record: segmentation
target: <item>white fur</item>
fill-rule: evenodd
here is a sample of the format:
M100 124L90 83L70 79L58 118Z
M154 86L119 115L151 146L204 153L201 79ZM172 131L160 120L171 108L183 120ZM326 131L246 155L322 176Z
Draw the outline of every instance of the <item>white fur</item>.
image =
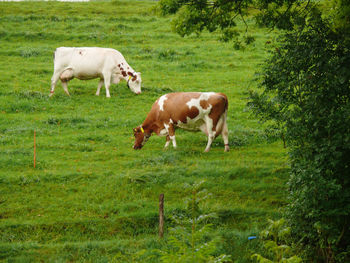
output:
M207 128L205 115L206 117L210 112L212 108L212 105L208 104L210 105L205 109L201 108L200 101L203 101L201 100L207 101L210 97L210 96L216 94L213 92L203 92L205 93L201 93L200 97L196 99L192 99L186 103L190 110L193 106L194 107L198 109L199 113L194 119L192 119L188 117L186 119L186 123L179 122L178 121L177 126L184 129L193 131L200 130L204 132L205 133L207 133Z
M164 95L160 97L158 101L158 106L159 104L160 111L164 111L164 103L167 98L167 97L168 96Z
M170 140L172 141L174 149L175 148L177 147L175 136L175 135L174 136L170 136Z
M67 87L67 83L70 79L75 78L86 80L100 78L96 95L100 95L100 89L104 83L106 90L106 96L110 98L109 87L112 82L116 84L122 79L128 80L129 76L123 76L118 65L137 76L135 81L129 81L129 86L132 91L137 94L141 93L141 77L140 73L134 71L128 64L123 56L119 51L109 48L87 47L61 47L56 49L54 56L54 72L51 81L51 96L53 95L56 84L60 77L67 76L67 80L62 80L62 82L65 92L69 95Z
M168 135L168 132L166 128L165 128L161 130L160 129L159 136L164 136Z
M190 110L193 106L199 109L201 108L202 110L202 107L200 105L200 101L203 100L207 101L210 97L211 96L215 94L214 92L203 92L198 99L194 99L194 98L190 100L190 101L186 103L188 106ZM210 109L209 110L210 112Z

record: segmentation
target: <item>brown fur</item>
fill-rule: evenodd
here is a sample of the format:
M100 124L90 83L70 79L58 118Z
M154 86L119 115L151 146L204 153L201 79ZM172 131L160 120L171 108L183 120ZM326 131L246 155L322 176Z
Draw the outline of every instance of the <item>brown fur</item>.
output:
M135 75L131 72L127 72L127 74L131 77L132 77L131 81L136 81L137 77L137 75Z
M142 132L140 127L134 128L135 143L134 148L139 149L142 147L141 142L143 142L144 136L150 136L153 132L159 135L161 131L165 128L164 124L169 125L168 131L167 142L169 139L169 135L173 137L175 126L180 123L187 123L187 118L193 119L197 117L199 113L197 107L192 106L190 109L186 103L193 99L198 99L202 94L198 92L181 92L175 93L166 94L167 99L164 101L163 108L165 110L160 110L159 99L155 102L145 120L141 126L145 132ZM213 120L213 131L217 132L215 137L221 134L223 126L217 127L218 122L222 116L227 113L228 103L226 95L221 93L216 93L211 95L208 100L201 100L200 105L204 110L211 106L211 110L208 115Z
M209 105L208 101L204 100L202 100L200 101L200 105L203 109L207 109L209 106Z
M221 93L220 96L215 97L208 100L208 103L212 105L216 105L216 107L213 107L209 115L209 116L213 121L213 131L214 131L219 120L221 115L224 113L227 108L227 99L226 95L224 96L223 97ZM221 132L220 130L220 132L219 135Z

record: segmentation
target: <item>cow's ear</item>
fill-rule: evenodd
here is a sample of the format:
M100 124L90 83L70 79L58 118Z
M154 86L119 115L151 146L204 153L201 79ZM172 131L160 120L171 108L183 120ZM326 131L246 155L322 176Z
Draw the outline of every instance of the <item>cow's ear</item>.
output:
M133 73L129 72L127 72L128 75L132 77L134 77Z

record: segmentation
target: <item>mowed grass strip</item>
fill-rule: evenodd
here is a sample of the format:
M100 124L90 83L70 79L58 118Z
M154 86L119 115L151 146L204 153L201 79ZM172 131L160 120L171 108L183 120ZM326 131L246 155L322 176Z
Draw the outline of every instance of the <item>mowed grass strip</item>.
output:
M170 25L171 17L159 17L152 10L157 3L153 1L96 1L85 3L36 2L0 3L0 77L0 259L19 261L137 261L133 253L145 249L149 255L153 249L167 245L157 239L158 195L165 193L166 227L174 226L170 216L186 213L188 207L183 200L190 195L188 185L205 179L204 187L213 195L202 206L203 213L216 212L218 216L213 221L215 234L222 236L223 242L218 253L232 254L233 258L241 262L249 261L249 251L257 246L247 241L247 236L258 233L268 218L277 218L286 202L285 192L289 169L282 143L266 135L263 127L246 109L247 89L254 88L253 75L266 55L266 41L273 41L273 34L249 25L256 37L256 42L244 50L234 50L232 44L217 42L217 36L208 34L183 38L171 32ZM221 136L216 139L209 153L203 153L207 140L205 134L176 130L178 149L162 150L166 139L153 135L141 151L133 150L132 128L142 123L155 100L163 94L177 91L213 91L227 94L229 101L228 123L231 151L225 154ZM71 97L66 96L58 83L54 97L49 99L50 81L53 70L53 51L60 46L97 46L114 48L122 52L130 65L137 71L142 72L142 94L136 96L126 86L125 82L111 86L111 99L106 99L104 89L99 97L95 96L98 80L85 81L73 80L68 84ZM33 139L36 130L36 169L33 168Z

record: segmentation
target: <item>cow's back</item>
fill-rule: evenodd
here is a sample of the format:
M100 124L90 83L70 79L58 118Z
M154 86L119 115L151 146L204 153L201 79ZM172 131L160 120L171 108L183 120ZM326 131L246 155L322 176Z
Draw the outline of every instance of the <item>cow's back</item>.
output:
M223 94L211 92L179 92L177 93L171 93L163 95L156 101L152 107L151 114L161 122L167 122L170 120L175 124L185 129L187 125L191 129L198 127L203 123L205 116L209 116L211 112L215 112L215 115L221 115L227 108L227 97Z
M56 49L54 56L55 63L60 64L64 64L67 66L72 67L82 68L86 67L92 68L90 67L100 68L105 63L107 59L111 59L113 61L117 62L118 60L122 61L125 60L122 54L118 51L114 49L109 48L91 47L60 47Z
M68 69L72 69L74 73L74 76L80 79L89 79L98 77L102 77L102 72L105 70L111 71L115 68L118 63L125 61L124 57L122 55L119 51L112 49L108 48L90 47L61 47L56 49L55 54L55 63L54 61L55 68L63 70Z
M69 64L69 62L73 53L74 48L66 47L60 47L56 49L54 53L54 61L55 65Z

